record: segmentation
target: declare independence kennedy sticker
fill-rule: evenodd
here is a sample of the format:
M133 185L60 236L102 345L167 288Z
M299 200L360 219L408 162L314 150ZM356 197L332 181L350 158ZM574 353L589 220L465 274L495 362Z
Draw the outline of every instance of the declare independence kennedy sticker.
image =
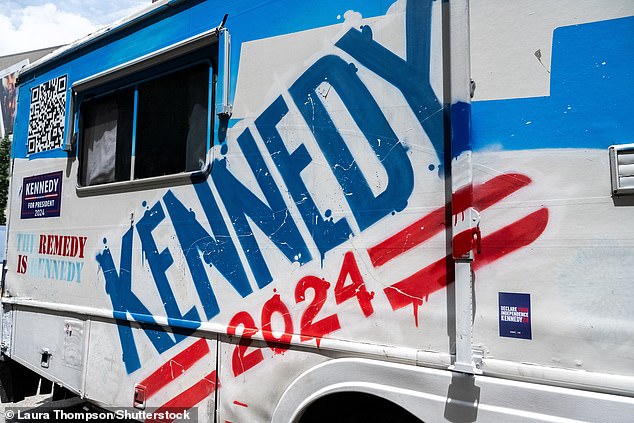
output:
M60 216L61 207L62 171L28 177L23 179L21 217L23 219L35 218L56 217Z
M530 294L520 293L507 293L499 292L499 332L500 336L505 337L528 339L532 339L531 322L531 315Z

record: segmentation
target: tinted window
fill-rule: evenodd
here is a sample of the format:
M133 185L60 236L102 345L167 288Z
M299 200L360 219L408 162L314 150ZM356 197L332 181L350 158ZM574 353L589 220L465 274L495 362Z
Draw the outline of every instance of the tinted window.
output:
M139 85L138 90L138 100L135 167L135 178L142 178L173 174L186 171L200 170L205 165L208 116L208 107L209 65L201 64L196 66L155 79Z
M81 181L82 185L94 185L112 182L129 180L130 176L132 136L132 128L134 93L133 89L127 89L84 102L81 109L82 144L83 148L82 161Z
M200 63L175 71L144 79L125 88L91 97L86 95L80 109L81 158L80 169L80 185L88 186L196 171L203 169L205 165L209 133L209 104L211 68L208 61ZM169 62L163 65L163 69L169 67Z

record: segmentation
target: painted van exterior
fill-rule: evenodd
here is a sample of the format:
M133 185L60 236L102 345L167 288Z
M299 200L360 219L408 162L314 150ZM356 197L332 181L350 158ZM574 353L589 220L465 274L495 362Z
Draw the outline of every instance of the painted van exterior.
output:
M634 265L634 205L631 197L611 193L609 146L634 144L634 6L630 1L539 2L446 2L422 0L220 2L210 1L159 1L144 11L58 51L21 71L14 139L6 272L3 294L3 354L102 406L191 410L206 421L237 422L299 421L310 403L345 390L384 397L423 421L537 421L557 419L627 421L634 411L634 341L631 284ZM210 37L213 59L206 162L200 171L140 181L80 187L82 97L84 88L117 83L117 73L149 61L152 55L201 36ZM455 409L451 400L462 399L450 388L467 384L472 406Z

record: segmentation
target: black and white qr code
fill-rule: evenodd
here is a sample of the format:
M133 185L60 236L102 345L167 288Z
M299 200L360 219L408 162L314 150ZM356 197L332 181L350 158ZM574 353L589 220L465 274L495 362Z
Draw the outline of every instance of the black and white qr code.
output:
M31 94L30 113L28 131L28 154L46 151L61 147L64 137L64 132L66 116L66 109L67 87L68 75L63 75L48 81L37 86L32 89Z

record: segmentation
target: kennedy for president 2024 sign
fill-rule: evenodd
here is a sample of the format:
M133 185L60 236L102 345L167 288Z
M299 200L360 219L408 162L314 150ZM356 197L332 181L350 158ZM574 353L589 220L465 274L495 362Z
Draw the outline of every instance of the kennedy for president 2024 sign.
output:
M34 218L55 217L60 216L61 206L62 176L62 171L50 173L23 178L21 217L23 219Z

